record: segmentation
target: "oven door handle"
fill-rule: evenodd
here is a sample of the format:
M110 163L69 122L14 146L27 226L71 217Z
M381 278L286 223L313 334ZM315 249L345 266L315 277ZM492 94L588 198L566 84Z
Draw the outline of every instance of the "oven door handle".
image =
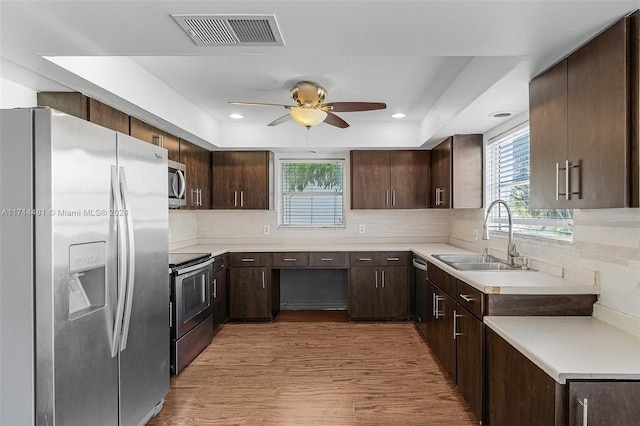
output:
M214 263L214 258L210 258L210 259L204 262L181 269L176 270L176 275L182 275L205 267L210 265Z

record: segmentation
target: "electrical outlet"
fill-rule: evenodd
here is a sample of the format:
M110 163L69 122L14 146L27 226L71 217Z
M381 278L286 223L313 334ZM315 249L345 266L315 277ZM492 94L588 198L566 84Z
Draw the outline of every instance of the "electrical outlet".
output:
M365 234L365 226L364 224L360 224L359 227L359 233L363 234L364 232Z
M473 236L474 240L478 240L478 229L476 228L475 227Z
M265 235L269 235L270 233L270 229L269 225L264 225L263 230L263 234Z

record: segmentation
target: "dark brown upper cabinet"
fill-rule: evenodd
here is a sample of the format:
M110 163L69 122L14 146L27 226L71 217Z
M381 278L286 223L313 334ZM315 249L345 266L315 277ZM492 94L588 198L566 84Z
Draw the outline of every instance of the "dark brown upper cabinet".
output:
M186 199L187 203L185 209L211 209L211 183L212 179L211 170L211 152L194 144L184 140L180 140L180 162L186 165L186 184L187 190Z
M481 134L471 134L467 135L455 135L444 140L431 151L431 208L481 208L483 204L483 139Z
M638 81L640 70L638 63L638 11L631 16L623 18L554 66L533 79L529 85L530 104L531 206L535 208L610 208L638 206Z
M430 157L430 151L410 150L370 151L360 150L351 152L351 209L412 209L427 208L429 204L429 187L430 175L429 171Z
M269 173L270 153L266 151L214 151L212 156L213 172L213 209L246 209L269 210Z
M136 118L132 117L130 119L130 135L141 140L163 147L168 150L168 159L174 161L179 162L180 146L180 139L168 133L142 121Z

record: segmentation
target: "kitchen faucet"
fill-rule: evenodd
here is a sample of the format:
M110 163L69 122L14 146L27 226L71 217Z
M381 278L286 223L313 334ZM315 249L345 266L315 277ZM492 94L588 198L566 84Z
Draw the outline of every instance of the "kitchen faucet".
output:
M497 204L502 204L506 209L508 217L508 237L507 258L507 262L510 266L515 264L514 259L519 256L519 253L517 252L516 245L513 241L513 226L511 210L506 202L500 199L497 199L490 204L487 211L484 221L483 228L483 240L489 240L489 233L488 229L487 222L491 209Z

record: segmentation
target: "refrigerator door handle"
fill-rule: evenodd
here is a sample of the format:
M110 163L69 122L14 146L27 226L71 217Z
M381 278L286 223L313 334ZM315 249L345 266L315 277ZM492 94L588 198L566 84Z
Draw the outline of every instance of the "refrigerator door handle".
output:
M120 338L125 299L126 281L126 264L124 254L126 251L126 245L123 233L124 229L123 216L117 216L116 219L118 223L117 230L118 269L117 276L117 299L111 346L111 358L117 356ZM118 180L118 172L116 166L111 166L111 180L112 192L114 200L115 210L119 213L123 208L120 187Z
M120 350L123 351L126 349L131 319L133 300L135 269L136 264L135 259L135 246L132 215L129 206L129 193L126 178L125 167L120 167L120 186L122 191L123 205L123 210L116 213L124 215L126 224L127 246L127 277L126 304L122 329L121 347Z

